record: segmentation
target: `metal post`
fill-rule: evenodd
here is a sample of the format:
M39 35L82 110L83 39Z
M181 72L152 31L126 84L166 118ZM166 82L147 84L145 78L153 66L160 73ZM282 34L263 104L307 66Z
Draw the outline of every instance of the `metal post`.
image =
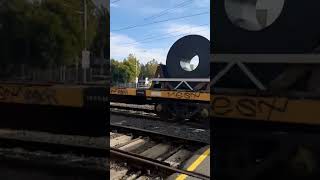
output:
M84 48L86 52L87 49L87 2L88 1L84 0ZM84 70L83 75L83 82L86 83L87 79L87 77L86 68L82 69Z
M87 49L87 2L88 1L84 0L84 42L85 40L84 44L85 42L84 47L86 51Z
M137 73L137 65L138 67L137 63L138 64L136 59L136 64L135 77L136 89L138 87L138 83L137 78L138 80Z
M63 66L63 80L65 83L66 79L66 66Z
M25 80L26 75L25 74L25 66L23 63L21 66L22 69L20 70L22 71L21 74L22 80Z
M87 73L86 72L86 68L84 68L83 70L83 74L84 78L83 76L83 82L86 83L87 79L86 77Z

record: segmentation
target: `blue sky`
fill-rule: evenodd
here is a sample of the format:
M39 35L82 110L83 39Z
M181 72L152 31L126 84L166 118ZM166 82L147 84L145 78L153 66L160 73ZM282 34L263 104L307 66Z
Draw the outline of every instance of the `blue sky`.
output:
M165 64L166 55L173 43L183 36L190 34L198 34L210 39L210 0L120 0L113 2L117 0L111 0L110 4L111 18L110 35L111 33L110 44L111 58L118 60L123 60L130 53L134 54L143 64L154 58L159 62ZM188 16L197 14L203 14L196 16L168 21L140 27L130 28L123 30L123 28L131 26L147 24L153 22Z

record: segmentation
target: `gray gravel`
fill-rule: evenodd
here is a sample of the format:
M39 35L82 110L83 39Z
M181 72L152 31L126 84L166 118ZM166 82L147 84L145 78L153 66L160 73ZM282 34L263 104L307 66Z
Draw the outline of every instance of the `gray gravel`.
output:
M0 148L0 157L15 158L15 159L35 161L42 160L46 160L59 163L68 164L76 164L76 166L83 167L87 167L85 166L92 167L97 167L103 169L109 168L108 167L107 158L82 156L70 153L60 154L39 150L37 151L32 151L26 150L22 148Z
M158 172L150 172L150 174L146 174L125 164L124 163L120 163L112 160L110 160L110 180L124 180L137 179L156 180L160 180L164 179L162 178L155 174Z
M105 179L107 175L107 169L105 175L101 174L79 173L79 171L65 171L49 168L39 168L31 166L27 163L18 164L14 163L9 165L6 161L0 161L0 179L3 180L59 180L84 180ZM7 158L28 161L28 162L37 161L48 161L56 163L65 166L69 165L72 167L84 168L89 167L89 168L108 169L109 167L107 163L108 162L106 158L86 157L68 153L64 154L54 154L50 152L40 151L30 151L20 148L0 148L0 159Z
M114 102L110 102L111 107L112 106L125 107L131 108L135 108L143 110L143 109L154 110L155 106L154 108L154 105L144 105L130 104L120 103Z
M92 137L84 136L66 135L56 134L44 132L34 131L20 130L4 129L0 129L0 138L16 139L28 141L45 142L47 142L57 144L62 144L79 146L92 147L98 148L107 149L109 143L108 140L109 139L107 136L103 137Z
M206 129L200 129L192 127L188 125L182 125L178 123L163 122L163 121L156 120L144 118L131 117L127 117L123 115L116 115L111 113L110 118L110 123L113 124L117 125L130 126L143 129L150 130L160 133L168 135L171 135L198 141L210 144L210 130Z

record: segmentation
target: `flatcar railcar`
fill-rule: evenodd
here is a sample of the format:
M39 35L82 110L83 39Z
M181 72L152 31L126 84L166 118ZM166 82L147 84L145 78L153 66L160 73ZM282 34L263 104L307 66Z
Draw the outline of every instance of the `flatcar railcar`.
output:
M105 128L108 122L107 118L108 108L107 90L106 86L98 85L72 85L44 83L20 83L0 82L0 110L2 118L1 117L0 127L5 128L43 131L57 133L96 136L106 136Z
M166 120L185 119L205 119L209 118L210 100L210 89L209 66L209 54L210 44L208 39L198 35L190 35L182 38L175 42L168 53L166 65L159 65L155 77L151 80L152 84L150 88L146 89L126 88L111 87L110 92L110 101L127 103L130 104L151 104L155 105L155 112L161 117ZM196 57L199 59L197 67L191 68L191 60Z
M211 17L211 37L216 41L211 46L211 76L212 80L211 99L211 114L214 133L212 137L213 141L215 174L215 179L244 179L248 180L261 179L289 179L296 177L303 179L318 179L320 164L320 148L319 144L320 130L320 120L319 68L320 57L319 48L320 25L312 22L320 18L319 10L320 2L313 0L306 3L295 0L286 1L280 0L258 0L252 1L228 0L211 2L211 9L214 13Z

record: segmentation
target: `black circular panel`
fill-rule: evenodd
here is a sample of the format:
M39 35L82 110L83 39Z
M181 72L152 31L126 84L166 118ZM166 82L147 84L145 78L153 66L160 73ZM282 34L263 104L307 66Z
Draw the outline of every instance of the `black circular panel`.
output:
M210 66L210 41L204 37L199 35L190 35L183 37L174 43L170 49L167 56L166 65L167 73L170 78L205 78L209 77L210 69L209 64ZM198 60L196 64L187 65L192 61L190 60L198 58ZM186 71L186 67L190 67L190 69Z
M220 0L211 2L211 37L214 42L214 48L211 44L211 52L214 53L307 53L314 52L315 48L319 45L320 35L320 23L317 23L320 18L320 1L316 0L300 1L302 0L285 0L280 13L274 21L264 28L258 28L254 26L252 27L259 29L255 31L250 30L240 27L230 20L230 12L227 12L226 3L232 1L233 3L250 2L257 2L257 0Z

